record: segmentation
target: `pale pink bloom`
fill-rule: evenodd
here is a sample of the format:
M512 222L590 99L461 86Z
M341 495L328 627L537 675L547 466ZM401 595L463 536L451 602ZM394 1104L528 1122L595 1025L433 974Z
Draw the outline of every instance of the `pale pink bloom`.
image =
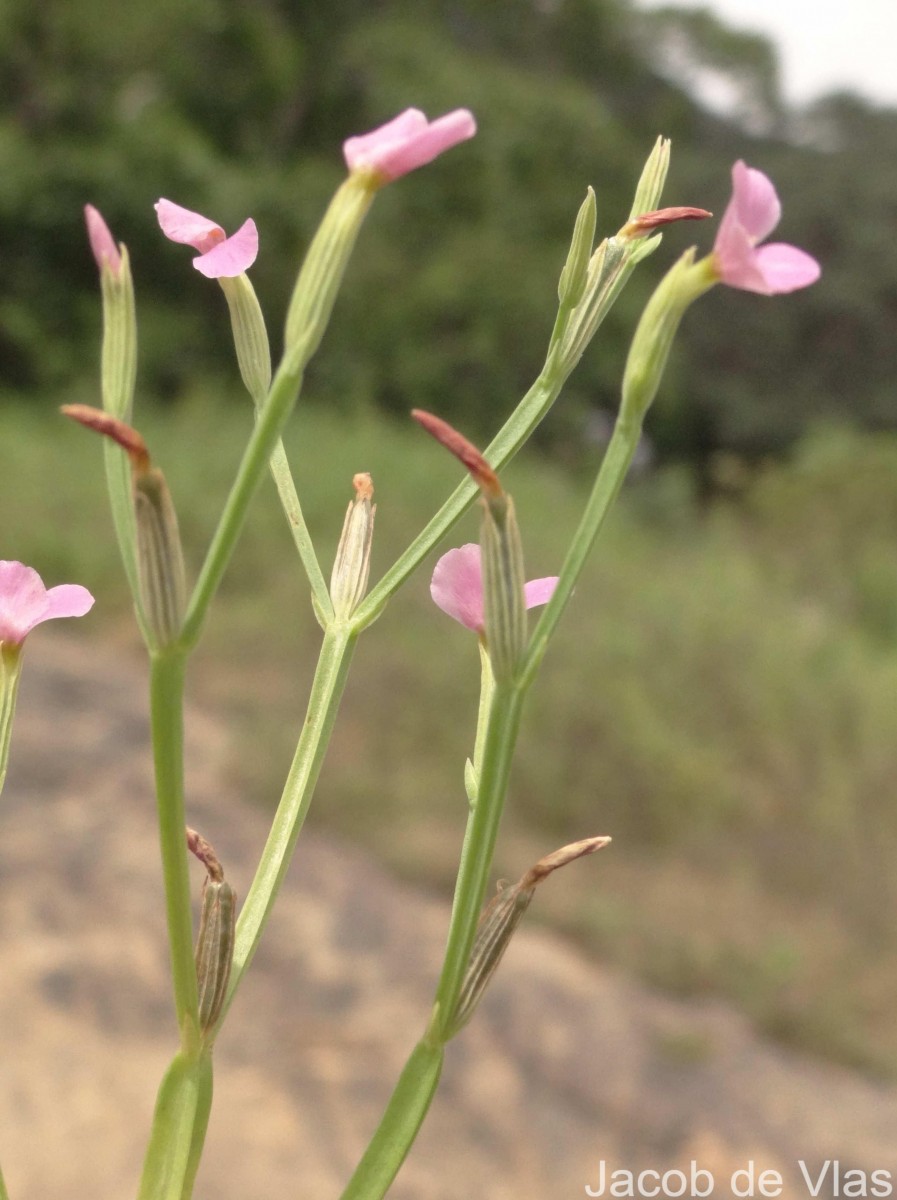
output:
M84 616L94 604L94 599L88 590L79 585L60 585L47 590L37 572L19 562L0 560L0 643L19 645L34 627L49 619Z
M258 251L258 235L255 223L250 217L232 236L227 237L223 228L205 217L162 198L155 205L160 226L165 236L173 241L189 245L201 252L200 256L192 261L195 268L209 278L234 277L243 274L255 261Z
M484 628L484 612L481 549L478 544L471 543L449 551L438 560L432 577L430 590L432 599L442 610L468 628L482 634ZM553 594L557 583L557 577L546 577L526 582L524 590L526 609L547 603Z
M94 206L87 204L84 209L85 218L90 246L98 267L102 271L105 262L114 275L118 275L121 268L121 255L112 235L104 219L98 210Z
M821 275L820 265L810 255L796 247L781 243L759 245L778 224L781 214L781 205L773 184L765 174L738 160L732 168L733 194L721 222L714 247L715 263L721 280L732 287L768 295L790 292L814 283Z
M344 157L349 170L368 169L378 172L387 182L393 180L431 161L451 147L474 136L477 122L467 109L457 109L431 122L418 109L407 109L392 120L369 133L347 139L343 146Z

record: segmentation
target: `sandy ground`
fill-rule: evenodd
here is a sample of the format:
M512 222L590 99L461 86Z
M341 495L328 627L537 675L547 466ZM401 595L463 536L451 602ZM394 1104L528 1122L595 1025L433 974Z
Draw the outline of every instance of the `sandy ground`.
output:
M443 1084L416 1147L390 1194L397 1200L565 1200L599 1190L602 1161L607 1195L649 1194L654 1178L613 1193L611 1171L699 1167L713 1175L715 1196L731 1196L730 1174L754 1161L754 1172L779 1171L784 1197L813 1195L799 1162L812 1183L830 1161L817 1196L886 1195L884 1171L897 1194L897 1091L763 1043L738 1016L719 1005L685 1004L658 996L594 964L553 936L526 927L516 937L483 1007L449 1053ZM0 811L0 1152L11 1200L117 1200L134 1195L157 1083L176 1042L170 1005L140 659L91 647L67 632L40 630L29 643L10 772ZM398 1073L426 1019L448 920L445 904L395 881L356 850L310 835L304 836L275 918L216 1049L216 1098L197 1196L203 1200L338 1197ZM227 732L207 713L189 712L189 819L215 844L239 892L244 895L266 831L264 816L235 797L227 778Z

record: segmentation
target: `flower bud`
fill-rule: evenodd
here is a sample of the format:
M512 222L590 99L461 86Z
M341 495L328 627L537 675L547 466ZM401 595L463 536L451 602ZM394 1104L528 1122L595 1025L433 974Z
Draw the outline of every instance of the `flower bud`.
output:
M228 304L234 341L241 377L256 406L261 406L270 388L272 372L269 342L264 319L256 293L247 275L244 273L234 277L221 277L219 282Z
M84 210L90 245L99 269L103 304L103 333L101 363L101 385L104 410L123 420L130 420L136 380L137 338L134 291L128 252L124 245L117 245L102 215L90 204Z
M372 541L376 505L372 505L373 487L370 474L360 472L352 478L357 498L349 503L332 573L330 591L335 619L344 621L351 616L365 595L369 576Z
M585 285L594 238L597 218L596 202L594 190L589 186L587 196L578 213L567 259L559 280L558 289L558 298L560 303L575 307L581 298Z

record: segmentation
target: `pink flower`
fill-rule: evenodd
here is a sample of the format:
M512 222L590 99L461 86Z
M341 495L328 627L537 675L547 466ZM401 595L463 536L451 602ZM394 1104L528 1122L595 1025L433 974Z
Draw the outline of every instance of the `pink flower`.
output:
M467 109L457 109L431 122L418 109L408 109L389 122L369 133L349 138L343 145L344 157L349 170L366 169L379 173L386 181L391 181L433 160L444 151L474 135L476 131L476 121Z
M430 590L432 599L442 610L468 628L482 634L484 628L483 590L480 546L474 542L448 552L439 559L433 573ZM558 577L546 577L526 582L524 590L526 609L548 603L555 589Z
M90 246L101 274L105 263L112 272L117 277L121 269L121 254L103 217L95 207L88 204L84 209L86 223Z
M81 585L60 585L47 590L37 572L19 562L0 560L0 642L19 646L34 627L49 619L83 616L94 605L94 597Z
M790 292L814 283L821 274L819 264L810 255L796 247L781 243L757 246L778 224L781 214L781 204L771 180L763 173L738 160L732 168L733 195L722 219L714 247L715 266L722 281L732 287L768 295Z
M194 267L208 278L235 277L246 271L256 259L258 251L258 235L255 222L249 218L231 237L227 238L223 228L201 215L181 207L165 199L160 199L155 206L161 229L167 238L176 242L191 245L201 253L193 262Z

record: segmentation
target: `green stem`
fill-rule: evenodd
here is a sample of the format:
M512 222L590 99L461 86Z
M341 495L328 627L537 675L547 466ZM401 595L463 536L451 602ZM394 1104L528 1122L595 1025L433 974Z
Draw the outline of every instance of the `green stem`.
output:
M482 766L482 762L494 688L494 676L484 640L481 636L478 641L481 667L481 680L474 753L472 761L475 773L478 779Z
M521 686L527 688L531 685L552 635L565 609L597 536L622 487L638 445L642 425L618 419L584 512L573 538L562 566L557 585L551 599L542 611L519 668Z
M332 605L329 592L305 520L282 440L277 440L270 459L270 469L292 537L304 567L318 610L327 617L332 616Z
M479 780L477 803L469 815L457 880L443 966L435 997L434 1032L439 1041L444 1039L452 1018L469 960L486 891L511 768L525 693L518 683L495 682Z
M485 736L477 802L469 814L456 888L443 967L429 1028L408 1059L382 1119L362 1159L343 1194L342 1200L381 1200L404 1161L430 1105L437 1084L454 1011L468 965L489 876L521 715L524 691L517 683L494 683L487 731Z
M441 1046L429 1044L425 1038L415 1047L402 1072L375 1134L342 1195L342 1200L376 1200L386 1194L417 1135L431 1102L439 1081L445 1051Z
M278 808L255 876L237 922L234 956L225 1011L229 1005L251 961L288 867L314 791L344 688L357 636L352 628L345 626L332 626L325 634L300 738Z
M9 1198L5 1183L3 1177L2 1170L0 1170L0 1200L9 1200Z
M186 844L183 766L183 702L185 654L170 649L152 655L150 661L150 703L160 842L176 1014L184 1052L190 1055L199 1041L197 984L194 961L190 890Z
M156 1102L151 1133L143 1168L138 1200L190 1200L211 1104L212 1066L210 1053L202 1052L195 1056L180 1052L174 1058L162 1080Z
M302 368L295 372L285 369L282 365L274 379L268 400L260 412L239 466L236 476L195 586L181 632L180 643L185 649L193 647L198 639L206 614L233 552L251 501L299 392L302 379Z

